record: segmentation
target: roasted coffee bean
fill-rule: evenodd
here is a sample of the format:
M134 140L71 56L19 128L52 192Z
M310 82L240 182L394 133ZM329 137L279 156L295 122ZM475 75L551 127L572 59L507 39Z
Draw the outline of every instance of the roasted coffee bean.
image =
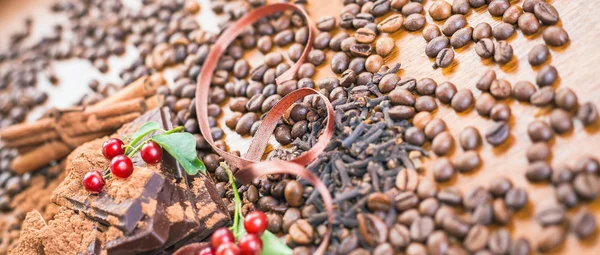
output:
M559 134L563 134L569 132L573 127L573 125L570 114L566 111L562 109L555 109L551 112L550 117L550 125L555 132Z
M425 129L425 127L432 119L431 113L427 112L418 112L414 117L412 121L413 126L414 126L420 129Z
M407 16L417 13L422 13L424 9L423 8L422 4L417 2L410 2L403 6L401 11L402 15Z
M534 11L534 6L539 2L545 2L545 0L525 0L522 6L524 11L526 12L533 13Z
M395 45L395 44L394 40L390 37L380 37L376 42L376 53L381 56L384 57L389 55L392 51Z
M372 73L366 72L362 73L365 69L366 58L358 57L353 59L351 60L349 65L348 68L349 69L360 75L366 74L367 75L371 75L372 77ZM365 84L361 84L359 85L364 85L368 82L371 82L372 80L370 76L368 80Z
M440 230L437 230L432 233L427 239L427 246L429 254L436 255L448 254L448 248L449 250L450 243L449 239L446 233Z
M525 175L527 179L531 182L541 182L549 180L549 179L552 174L552 170L550 166L547 162L543 161L537 161L532 163L527 167Z
M528 239L524 238L525 237L520 237L512 242L511 247L509 253L511 255L527 255L531 253L531 247L529 242Z
M536 219L540 224L544 226L551 225L555 225L561 223L565 220L566 215L566 211L564 207L559 205L554 205L543 209L539 212L536 215Z
M506 40L512 36L514 34L515 30L512 24L503 22L499 24L493 28L493 34L495 39L496 37L496 40Z
M405 192L402 192L395 196L394 198L395 208L399 211L404 211L413 208L417 205L419 201L417 196L413 192L409 191Z
M458 171L463 172L470 172L478 168L481 164L481 158L480 158L478 153L474 151L467 151L455 157L454 161L454 165Z
M556 192L556 197L559 202L565 206L570 208L576 206L578 201L577 195L575 191L570 183L562 183L557 186L555 190Z
M526 204L528 200L528 195L526 191L524 189L520 188L512 188L506 192L505 199L506 206L514 210L519 210L523 208Z
M301 44L295 43L288 48L288 57L293 61L297 61L301 56L304 49L304 46Z
M343 52L338 52L332 57L330 67L331 65L331 70L335 73L340 74L347 69L350 62L350 60L348 56Z
M364 28L360 28L355 32L354 37L358 43L368 44L373 42L377 36L375 32L367 28L363 27Z
M380 211L387 212L391 207L392 203L391 198L387 195L383 193L379 192L375 193L373 193L368 196L367 201L367 207L372 211Z
M472 37L474 41L479 41L482 39L486 38L490 38L492 35L492 27L487 23L483 22L478 24L474 27Z
M578 104L577 96L575 94L571 89L567 88L562 88L557 91L554 99L554 103L559 107L565 110L570 111L576 108Z
M303 63L298 70L297 74L297 78L300 79L305 78L309 78L313 77L316 71L314 65L310 63Z
M473 28L471 27L466 27L460 29L453 34L450 39L450 43L453 48L460 48L466 45L470 42L472 38Z
M505 22L511 24L516 24L519 18L523 13L523 11L521 7L517 5L511 5L504 13L502 19Z
M337 51L341 51L341 45L342 41L350 37L347 33L343 32L341 32L332 37L332 38L329 43L329 48L332 50Z
M513 57L513 50L512 46L505 41L497 41L495 45L494 56L494 61L502 65L508 63Z
M366 70L370 72L375 73L379 70L384 63L384 61L382 57L378 55L372 55L368 57L365 62L365 66Z
M410 1L408 0L392 0L391 3L391 8L396 9L394 10L399 10Z
M534 143L531 147L529 147L526 153L526 156L530 162L540 161L547 160L550 156L551 152L550 148L548 144L544 142L536 142L538 143Z
M287 45L293 42L294 40L294 32L291 30L289 28L278 33L274 36L273 41L277 46L282 47Z
M432 79L428 78L424 78L419 80L416 84L416 90L418 94L423 95L434 95L435 91L437 87L437 83Z
M409 229L405 226L400 224L395 224L390 228L389 233L389 237L388 239L391 244L395 247L402 248L407 247L410 242L410 233Z
M278 127L277 127L274 133L275 138L277 142L278 142L282 145L286 145L290 144L293 140L291 133L291 129L289 126L283 125Z
M516 99L520 101L529 101L531 97L536 91L536 89L534 85L529 82L525 81L518 81L513 87L512 92L512 96Z
M283 59L283 55L279 52L272 52L265 55L264 62L267 66L272 67L274 67L280 63Z
M510 118L511 114L511 110L509 106L507 104L503 103L496 103L498 104L494 105L490 111L490 118L495 121L504 121L508 122Z
M505 99L509 97L511 93L511 85L507 80L501 79L497 79L492 82L490 86L490 94L496 98L499 99Z
M468 0L457 0L452 2L452 13L455 14L459 14L466 15L468 14L470 10L470 6L468 2Z
M417 241L420 242L424 242L435 229L435 225L433 219L430 217L424 216L426 217L423 217L419 218L412 223L410 227L410 234L411 240Z
M480 7L486 4L487 1L485 0L469 0L469 3L471 7L476 8Z
M395 73L387 73L389 74L384 75L380 82L378 86L380 91L383 93L388 93L390 92L396 88L396 84L400 81L400 76Z
M459 139L461 146L465 151L472 150L476 150L479 146L481 143L481 136L476 128L470 126L465 128L461 131Z
M392 15L380 22L377 26L378 30L383 33L392 33L398 31L402 27L404 20L405 19L401 16L403 15L395 14L397 15Z
M570 39L568 34L562 27L556 26L552 26L545 28L542 34L543 39L547 45L553 46L557 47L565 45Z
M596 220L593 214L586 210L582 210L574 216L571 222L572 227L574 231L578 238L584 239L590 236L596 232Z
M303 186L298 182L294 180L287 182L287 184L285 184L284 195L285 199L288 204L288 205L296 207L300 206L304 204L304 197L303 199L304 190Z
M439 200L444 203L451 205L457 205L461 204L462 200L462 193L457 188L453 187L447 187L442 189L441 189L437 196L438 200Z
M550 104L551 104L554 99L554 89L551 87L544 87L533 94L531 95L530 100L531 103L536 106L546 106Z
M258 116L254 112L250 112L245 114L241 117L240 118L235 127L235 131L239 134L242 135L249 134L252 124L258 120Z
M573 181L573 186L577 194L581 197L588 200L592 200L596 198L598 193L599 184L597 178L593 174L587 173L582 173L577 175Z
M350 51L354 56L359 57L368 57L371 53L372 49L371 45L367 44L355 44L350 47ZM337 54L333 56L335 57Z
M446 82L442 83L436 88L435 93L436 98L441 102L445 104L450 104L453 98L457 92L456 86L450 82Z
M436 197L438 191L437 186L435 183L430 180L425 178L419 181L419 185L417 187L417 194L420 199L435 198L435 195ZM436 206L436 212L438 208Z
M412 208L404 211L398 216L397 221L405 226L409 227L414 221L420 217L420 215L417 209L416 208Z
M456 14L451 16L447 19L442 27L442 31L444 35L448 36L452 36L455 32L462 28L466 26L467 24L466 17L465 19L464 15L458 14Z
M541 230L538 236L537 245L537 250L540 252L548 252L562 244L566 236L566 231L562 225L554 225L545 228Z
M489 225L492 223L493 217L493 209L491 204L487 202L477 206L473 212L471 219L472 223L476 224Z
M319 18L316 25L319 30L322 31L329 31L333 30L334 27L335 29L336 21L335 17L331 16L324 16L320 18Z
M490 69L488 69L481 77L478 81L475 87L482 91L489 91L490 88L492 83L496 80L496 74L494 70Z
M323 32L321 33L315 37L313 44L314 49L318 49L322 50L328 47L330 41L332 37L332 35L328 32Z
M546 66L544 66L538 73L536 77L536 81L537 85L541 87L544 86L550 86L554 84L558 78L558 73L555 67L550 65Z
M406 255L423 255L427 254L427 247L421 243L413 242L411 243L410 243L406 250Z
M508 0L491 0L493 1L488 1L488 11L492 16L501 17L510 6L510 4Z
M437 227L442 227L444 219L449 216L455 215L454 209L451 207L447 205L442 205L438 210L435 215L434 217L434 221Z
M483 225L473 225L469 231L463 243L463 245L467 250L471 252L475 252L484 249L488 241L489 231L487 227Z
M591 102L586 102L580 106L577 112L577 117L584 125L588 126L594 124L597 120L599 115L597 109L594 104L590 103Z
M490 234L488 242L488 246L491 253L494 254L507 254L510 248L512 240L511 239L510 233L504 228L500 228ZM499 0L495 0L493 1L497 1Z
M374 2L372 7L370 8L370 12L373 16L377 17L382 16L389 12L390 8L390 1L388 0L378 0Z
M456 237L461 238L465 237L470 229L470 228L469 224L459 217L452 215L454 216L449 216L444 218L442 225L443 229L449 234Z
M538 20L534 14L532 13L523 13L519 18L517 23L520 30L526 35L532 35L538 32L540 28L540 24Z
M438 108L437 104L435 100L432 96L421 96L419 97L418 97L415 103L415 109L419 112L425 111L429 112L433 112L434 111Z
M302 137L305 133L309 132L308 131L308 122L304 120L296 122L292 127L291 134L294 138Z
M397 87L405 88L410 91L414 91L416 87L416 79L415 79L411 77L404 77L406 78L402 78L397 84L396 83Z
M454 176L455 170L454 166L451 161L447 158L443 157L445 158L439 158L435 163L433 169L434 177L437 182L444 182L448 181Z
M533 66L537 66L542 64L547 61L550 55L550 53L548 49L545 45L541 44L538 44L532 48L528 55L528 59L529 63Z
M463 200L463 206L468 209L475 209L478 205L486 203L490 200L491 197L488 191L483 188L479 186L477 186L468 190Z
M249 100L248 99L248 98L243 97L240 97L236 98L232 98L230 103L229 106L230 110L236 112L246 112L246 106Z
M396 105L398 106L394 106L388 110L388 112L390 116L393 120L404 120L412 118L415 114L415 110L412 106Z
M544 141L549 141L552 139L553 135L552 130L549 125L542 121L533 121L535 122L531 122L528 126L528 133L530 137L533 142Z
M442 35L442 34L438 26L434 24L429 24L423 29L422 34L426 42L430 42L433 39Z
M495 122L487 131L485 136L487 142L494 146L497 146L501 144L509 138L510 132L508 124L505 122Z
M356 15L356 16L352 21L352 26L356 29L363 27L364 27L369 23L373 22L374 20L374 18L372 14L368 13L360 13Z
M312 242L313 241L315 236L314 229L307 220L303 219L300 219L290 226L289 233L290 236L293 241L298 244L302 245L306 245Z
M430 41L428 43L426 47L425 52L428 57L433 58L437 57L439 53L442 49L447 48L449 45L450 41L447 37L443 36L439 36L439 37L434 38Z
M494 43L491 39L487 38L484 38L480 40L475 44L475 50L478 55L482 58L490 58L494 56L495 52L495 47Z
M440 133L432 140L431 147L434 152L439 156L443 156L449 153L452 149L454 145L454 140L452 136L449 131L445 131Z
M403 25L406 30L412 32L422 29L425 25L426 24L426 20L424 16L423 15L418 13L413 13L415 14L410 14L404 21Z
M533 10L536 17L540 20L542 24L547 25L553 25L557 23L560 17L558 11L551 4L544 2L541 1L534 5L534 9Z
M493 195L497 197L504 197L505 194L512 188L512 184L510 180L505 177L496 177L490 181L489 191Z
M413 169L407 168L402 171L400 171L396 177L396 187L401 191L412 191L414 192L417 188L419 182L419 178L418 173Z
M407 105L412 106L414 105L416 100L414 95L409 91L405 88L397 87L389 93L388 97L393 105Z
M446 19L451 16L452 12L452 7L449 2L443 1L435 1L430 7L428 11L433 20L438 21ZM403 11L405 7L404 6Z
M434 68L442 67L443 68L447 67L453 62L455 53L452 49L448 48L444 48L439 52L437 56L434 64L433 67Z
M462 89L457 92L452 98L451 103L451 107L457 112L463 112L470 108L473 103L474 99L473 95L470 89Z
M566 182L571 182L574 176L574 172L569 167L565 166L561 166L555 169L554 170L551 179L553 184L558 184Z
M493 211L494 217L495 222L501 225L505 225L509 223L512 217L512 213L507 207L504 200L502 199L494 199L492 207L493 207Z
M446 130L447 125L446 124L442 119L439 119L435 118L428 122L424 129L424 132L427 139L432 140L439 134Z

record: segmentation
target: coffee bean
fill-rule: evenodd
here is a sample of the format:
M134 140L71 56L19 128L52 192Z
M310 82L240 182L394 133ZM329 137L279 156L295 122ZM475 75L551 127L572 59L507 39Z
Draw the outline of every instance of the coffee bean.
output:
M504 13L502 19L505 22L511 24L516 24L519 18L523 13L523 11L521 7L517 5L511 5Z
M443 49L448 47L450 42L450 41L447 37L443 36L439 36L439 37L434 38L430 41L428 43L426 47L425 52L428 57L433 58L437 57L439 53Z
M558 78L558 73L555 67L550 65L546 66L544 66L538 73L536 77L536 82L540 87L545 86L550 86L554 84Z
M376 53L381 56L384 57L389 55L392 51L395 46L395 44L394 40L390 37L380 37L376 42Z
M430 7L428 11L433 20L438 21L446 19L451 16L452 12L452 7L449 2L443 1L435 1Z
M597 178L593 174L585 173L581 173L583 174L578 174L575 178L573 182L573 186L577 194L581 197L585 199L592 200L596 198L598 193L599 184Z
M432 233L427 239L427 246L429 254L436 255L438 255L447 254L450 243L449 239L446 233L440 230L437 230Z
M509 106L507 104L503 103L499 103L495 105L494 105L490 111L490 118L495 121L504 121L508 122L510 118L511 114L511 110Z
M350 47L350 51L354 56L359 57L368 57L371 53L372 49L371 45L367 44L355 44ZM337 53L334 57L338 54L340 53Z
M450 39L450 43L453 48L460 48L466 45L471 41L473 32L473 28L471 27L466 27L460 29L453 34Z
M319 18L316 25L319 30L322 31L330 31L334 29L336 24L336 20L335 17L331 16L324 16Z
M474 41L478 41L485 38L490 38L492 35L492 27L487 23L483 22L478 24L474 27L472 37Z
M461 204L462 200L462 194L458 188L454 187L447 187L442 189L441 189L437 196L438 200L439 200L444 203L451 205L457 205Z
M452 149L454 145L454 140L452 136L449 131L445 131L440 133L433 139L431 146L432 150L439 156L443 156L449 153Z
M274 67L280 63L283 59L283 57L281 53L277 52L272 52L265 55L264 62L267 66L272 67Z
M520 101L530 101L531 95L535 94L536 90L535 86L531 83L526 81L518 81L513 87L512 92L512 96L516 99Z
M434 24L429 24L423 29L422 34L426 42L430 42L433 39L442 35L442 34L438 26Z
M487 244L488 240L489 231L487 227L483 225L474 225L469 231L463 243L464 247L471 252L475 252L485 248L486 244Z
M553 46L557 47L565 45L570 39L568 34L562 27L556 26L552 26L545 28L542 34L543 39L547 45Z
M432 79L428 78L423 78L418 81L416 85L416 89L418 94L423 95L434 95L435 91L437 87L437 83Z
M332 57L330 66L331 66L332 71L335 73L340 74L347 69L350 61L349 57L344 53L342 52L338 52Z
M411 106L414 105L416 100L414 95L404 88L397 87L389 93L388 97L393 105L407 105Z
M389 235L389 239L388 239L391 244L396 247L401 248L407 247L410 242L410 232L406 226L399 224L395 224L390 228Z
M352 21L352 26L356 29L363 27L364 27L369 23L373 22L374 20L374 18L372 14L368 13L360 13L356 15L356 16Z
M542 226L555 225L561 223L565 220L566 215L566 211L565 208L559 205L554 205L543 209L539 212L536 215L536 219Z
M418 13L413 13L415 14L410 14L404 21L403 25L406 30L412 32L419 30L424 27L426 23L426 19L423 15Z
M500 228L490 234L488 241L488 245L489 249L492 254L507 254L510 248L511 242L512 242L510 234L505 228Z
M482 91L489 91L490 88L492 83L496 80L496 74L494 70L490 69L488 69L481 77L477 83L475 87Z
M274 36L273 41L276 45L280 47L285 46L293 42L294 38L294 32L291 30L289 28L278 33Z
M419 218L412 223L410 227L410 234L411 240L417 241L420 242L424 242L434 230L435 226L432 218L427 216Z
M415 110L413 107L401 105L396 105L398 106L394 106L388 110L388 112L390 116L393 120L404 120L412 118L415 114Z
M504 200L502 199L495 199L493 202L493 210L494 218L495 222L501 225L505 225L509 223L512 217L512 213L507 207Z
M434 182L429 179L425 178L425 179L420 180L418 185L417 188L417 194L420 199L424 199L433 198L436 196L438 191L437 186ZM437 206L435 212L434 211L432 215L429 216L433 216L437 210L439 206ZM423 206L426 207L430 207L428 206Z
M547 25L553 25L557 23L559 19L559 13L551 4L544 2L541 1L534 5L534 9L533 10L536 17L540 20L542 24Z
M382 57L378 55L372 55L368 57L365 62L365 67L367 71L374 73L378 71L384 63L384 61Z
M470 89L462 89L457 92L453 97L451 103L452 108L457 112L463 112L470 108L473 103L474 100L473 95Z
M421 217L417 209L413 208L412 208L402 212L398 217L397 219L398 223L402 224L409 227L414 221L420 217Z
M401 191L415 191L417 187L419 182L419 178L418 173L413 169L407 168L402 171L400 171L396 177L396 187Z
M475 44L475 50L478 55L482 58L490 58L494 56L495 50L495 46L492 40L487 38L484 38L480 40Z
M241 117L240 118L235 127L236 133L240 134L241 135L249 134L251 126L258 120L258 116L254 112L250 112L245 114Z
M494 146L497 146L503 143L509 137L510 133L509 127L507 123L505 122L495 122L488 130L485 135L486 139L487 142Z
M555 132L559 134L563 134L569 132L573 127L573 125L570 114L566 111L562 109L555 109L551 112L550 117L550 125Z
M407 16L417 13L422 13L423 11L423 7L421 3L415 2L410 2L403 6L401 11L402 15Z
M481 164L481 158L480 158L478 153L474 151L467 151L457 156L454 160L454 167L461 172L470 172L478 168Z
M527 255L531 253L531 247L529 242L526 238L522 237L520 237L512 242L512 243L509 254L512 255Z
M466 15L468 14L470 10L470 6L468 2L468 0L457 0L452 2L452 13L455 14L459 14Z
M513 57L513 50L512 46L505 41L497 41L494 52L494 61L502 65L508 63Z
M392 15L380 22L377 26L378 30L383 33L393 33L397 31L402 27L404 20L405 19L401 16L403 15L395 14L397 15Z
M531 147L529 147L526 153L526 156L530 162L540 161L547 160L550 156L551 152L550 148L548 144L544 142L536 142L538 143L534 143Z
M469 3L471 7L476 8L480 7L486 4L486 0L469 0Z
M424 111L431 112L435 111L438 107L436 102L434 98L431 96L421 96L417 98L415 105L415 109L419 112Z
M445 182L449 180L454 176L455 170L453 165L451 161L447 158L439 158L435 163L433 169L434 177L437 182Z
M442 67L443 68L447 67L453 62L455 53L452 49L448 48L444 48L439 52L437 56L434 64L433 67L434 68Z
M573 229L578 238L584 239L590 236L596 232L596 220L593 214L586 210L582 210L573 217L572 222Z
M472 223L475 224L480 224L485 225L487 226L491 224L493 219L493 209L491 204L487 202L477 206L473 212L471 219Z
M491 194L497 197L504 197L507 192L512 188L512 184L510 180L505 177L499 177L494 178L490 181L489 190Z
M574 176L574 172L569 167L563 166L557 167L559 168L554 169L551 179L553 184L567 183L571 182Z
M380 91L383 93L388 93L390 92L396 88L396 84L400 81L400 76L395 73L387 73L389 74L384 75L380 82L378 86Z
M399 211L404 211L413 208L417 205L419 201L417 196L413 192L409 191L405 192L402 192L395 196L394 198L395 208Z
M577 195L575 191L570 183L560 183L556 188L556 197L559 202L565 206L570 208L576 206L578 201Z
M390 209L391 205L391 198L387 195L383 193L379 192L377 193L373 193L368 196L367 201L367 207L372 211L382 211L386 212Z
M524 11L526 12L533 13L534 11L534 6L539 2L545 2L545 0L525 0L522 6Z
M442 227L444 219L449 216L455 215L454 209L451 207L447 205L442 205L438 210L435 215L434 217L434 221L437 227Z
M541 44L538 44L532 48L528 55L528 59L529 63L533 66L538 66L546 62L550 55L550 53L548 49L545 45Z
M506 206L514 210L519 210L523 208L526 204L528 200L528 195L526 191L524 189L520 188L512 188L506 192L505 199Z
M432 119L431 113L427 112L418 112L414 117L412 121L413 126L414 126L420 129L425 129L425 127Z
M550 104L551 104L554 99L554 89L551 87L544 87L533 94L531 95L530 100L531 103L536 106L546 106Z
M370 12L373 16L377 17L385 15L390 9L390 1L388 0L378 0L374 2L372 7L370 8Z
M597 121L598 117L598 113L597 109L594 104L590 103L591 102L586 102L580 106L578 111L577 113L577 117L584 125L588 126L593 124Z
M363 77L360 75L370 75L371 77L367 77L370 78L366 80L364 84L361 83L360 85L367 85L365 84L372 81L372 78L372 73L368 72L362 72L365 71L365 67L366 59L361 57L359 57L352 59L352 60L347 68L359 74L359 77Z
M523 13L519 18L517 23L520 30L526 35L532 35L538 32L540 28L540 24L538 20L534 14L530 13Z
M298 244L302 245L306 245L310 243L314 240L315 235L313 227L312 227L308 221L304 219L300 219L290 226L289 233L290 236L293 241Z
M491 197L488 191L483 188L480 186L476 186L470 189L469 189L465 195L463 202L463 206L466 208L471 210L476 208L478 205L487 203L490 199Z
M376 36L376 33L373 31L367 28L363 28L360 28L355 32L354 37L358 43L362 43L366 44L371 43L375 40Z
M410 243L406 250L406 255L423 255L427 254L427 247L421 243L413 242L411 243Z
M321 33L315 37L313 44L314 49L318 49L322 50L328 47L330 41L332 37L332 35L328 32L323 32Z
M464 15L458 14L456 14L451 16L447 19L442 27L442 31L444 35L448 36L452 36L455 32L462 28L466 26L467 24L466 17L465 19Z
M580 173L586 173L597 174L600 170L600 162L594 158L592 157L587 156L580 158L576 163L574 169L575 172Z
M495 39L496 37L496 40L506 40L512 36L514 34L515 30L512 24L503 22L499 24L493 28L493 34Z
M461 132L459 140L462 148L466 151L471 150L476 150L479 146L481 143L481 136L476 128L475 128L471 126L464 128Z
M446 130L447 125L446 124L442 119L437 119L437 118L429 121L426 125L424 129L424 132L427 139L432 140L439 134L445 130Z
M537 250L540 252L548 252L563 243L566 236L566 232L563 226L559 225L552 225L541 230L538 236L537 245Z
M547 162L543 161L537 161L532 163L527 167L525 175L527 179L531 182L541 182L549 180L549 179L552 174L552 170L550 166Z
M470 229L469 224L459 217L452 215L454 216L449 216L444 218L442 225L443 229L449 234L456 237L461 238L465 237Z
M435 93L436 98L441 102L445 104L450 104L453 98L457 92L456 86L450 82L446 82L442 83L436 88Z
M503 79L497 79L492 82L490 86L490 94L496 98L499 99L505 99L509 97L511 93L511 86L509 82Z
M571 89L567 88L562 88L557 91L554 99L554 103L559 107L565 110L570 111L576 108L578 104L577 96L575 94Z
M291 143L293 139L292 140L291 129L289 126L283 125L278 127L277 127L274 133L275 138L277 142L278 142L282 145L287 145Z
M337 51L341 51L341 45L342 41L350 37L347 33L343 32L341 32L332 37L332 38L329 43L329 48L332 50Z

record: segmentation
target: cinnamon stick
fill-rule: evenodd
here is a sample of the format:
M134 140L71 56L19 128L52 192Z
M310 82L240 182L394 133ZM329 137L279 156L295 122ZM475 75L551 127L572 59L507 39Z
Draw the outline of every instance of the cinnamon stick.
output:
M23 174L47 165L51 161L60 159L68 155L72 150L69 146L62 142L57 141L53 141L42 145L36 149L31 151L27 153L14 158L11 164L11 168L14 173L19 174Z
M62 131L68 136L80 136L86 134L103 131L109 130L113 130L118 128L124 124L133 120L141 115L142 113L134 112L123 115L102 119L98 119L93 116L84 123L73 123L72 125L64 126L60 127Z
M103 108L115 103L120 102L134 98L141 97L146 97L155 94L157 88L166 83L161 73L156 73L151 76L142 76L132 83L120 90L116 93L109 97L99 102L92 106L90 110Z
M45 130L52 129L54 125L54 119L50 118L45 118L37 121L33 123L25 123L13 125L6 128L0 131L0 138L4 140L14 140L21 137L30 135L38 133Z
M98 118L103 118L120 115L127 113L136 112L145 112L146 108L144 98L136 98L134 99L116 103L112 105L98 109L99 108L87 109L84 112L84 116L88 117L94 114Z
M48 141L55 140L59 138L59 134L53 129L51 130L40 133L35 133L29 134L29 136L23 138L12 140L4 140L5 144L5 146L13 148L16 147L20 147L33 145L41 143Z

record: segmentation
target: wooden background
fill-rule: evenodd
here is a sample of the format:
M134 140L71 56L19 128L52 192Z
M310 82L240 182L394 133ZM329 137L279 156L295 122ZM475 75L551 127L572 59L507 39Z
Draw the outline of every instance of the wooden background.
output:
M511 137L504 145L495 148L486 143L478 150L483 160L483 166L469 175L460 174L448 184L455 185L464 191L473 185L487 185L490 180L498 176L509 176L515 186L526 187L529 192L529 203L525 209L516 214L508 227L515 237L527 236L535 246L535 237L543 230L532 217L544 206L555 203L554 189L549 184L530 184L523 176L528 163L524 153L531 143L526 132L527 124L536 119L548 120L549 110L509 100L513 115L511 119ZM453 65L447 68L435 70L431 68L433 62L424 53L426 43L419 32L400 31L391 35L396 41L396 48L386 59L386 63L392 64L399 61L402 65L401 76L419 78L430 77L438 82L451 81L459 88L468 88L472 90L476 98L481 94L475 87L476 82L486 69L491 68L497 71L498 78L506 79L513 84L520 80L534 82L537 68L532 68L527 61L527 54L533 45L543 43L541 32L527 37L517 30L516 34L508 40L514 49L515 58L505 66L500 66L489 60L483 60L476 54L472 43L458 50ZM561 78L555 87L569 87L577 93L580 102L591 101L600 107L600 69L594 65L600 62L600 1L566 0L551 1L561 15L560 23L569 34L572 42L560 48L552 47L550 63L557 68ZM28 120L32 120L50 106L68 106L88 91L87 84L92 77L107 81L119 81L115 76L120 66L125 66L135 59L136 52L129 47L126 57L114 57L110 59L111 70L108 75L102 75L92 68L89 62L76 60L62 61L54 66L62 83L56 88L42 82L42 86L50 95L50 102L30 116ZM10 31L18 30L23 24L21 19L35 14L34 31L48 31L52 23L66 20L48 13L48 7L51 1L33 0L14 1L10 0L0 0L0 48L4 48ZM552 144L552 166L571 164L582 155L590 155L600 159L600 123L586 129L576 120L573 132L554 138ZM482 134L492 124L491 120L481 117L473 110L458 114L448 107L441 104L434 116L445 120L455 138L464 127L475 126ZM600 254L600 238L598 234L584 241L579 241L573 234L569 234L566 242L554 253L583 254ZM325 15L334 15L338 20L343 0L318 1L309 0L308 10L314 21ZM501 21L497 18L493 18L484 7L471 10L467 17L470 27L482 22L487 22L494 26ZM226 141L232 149L245 151L249 141L226 129L223 117L221 122L227 135ZM206 2L202 0L201 27L215 30L214 16L210 11ZM594 211L600 221L600 198L595 201L570 210L570 215L584 207ZM324 64L318 68L315 80L334 75L328 65ZM246 56L252 64L260 63L260 53L250 52ZM427 22L441 26L444 22L434 22L427 14ZM456 146L450 157L461 153L460 147ZM434 1L428 0L425 5L425 12ZM428 169L434 160L433 156L426 163ZM426 170L427 177L431 178L431 172ZM329 52L327 60L331 59L333 53ZM513 5L523 1L511 1ZM75 73L84 75L71 75Z

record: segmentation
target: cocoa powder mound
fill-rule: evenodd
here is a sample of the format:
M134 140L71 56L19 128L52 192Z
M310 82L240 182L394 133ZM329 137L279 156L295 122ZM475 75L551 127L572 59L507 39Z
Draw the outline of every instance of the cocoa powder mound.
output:
M26 216L21 227L22 233L18 243L15 249L13 249L10 253L15 255L26 254L38 254L43 250L42 242L45 233L41 231L47 226L46 222L42 216L38 211L30 211Z
M85 251L90 240L97 238L100 233L96 228L93 222L85 217L82 213L77 213L71 210L66 209L62 209L48 224L48 226L41 230L45 232L46 237L42 242L44 249L44 254L71 254L78 251Z
M184 220L184 210L180 204L178 203L176 203L166 208L167 217L171 223L180 222Z

